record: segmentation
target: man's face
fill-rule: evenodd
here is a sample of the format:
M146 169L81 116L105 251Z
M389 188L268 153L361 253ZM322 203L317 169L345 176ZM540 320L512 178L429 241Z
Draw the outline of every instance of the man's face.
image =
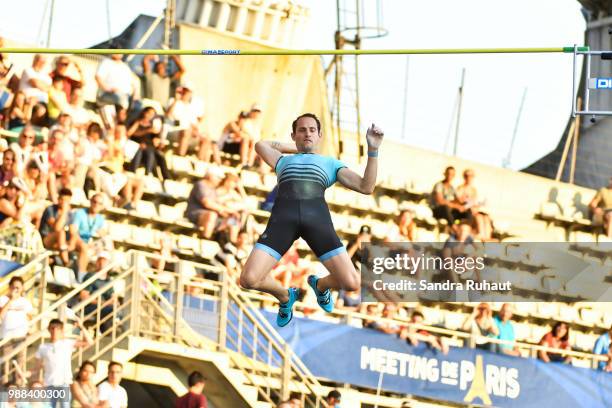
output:
M451 181L454 179L455 175L455 169L451 168L445 171L445 176L446 180L450 182Z
M161 61L157 63L156 63L154 68L156 73L162 77L166 75L166 66L165 62Z
M112 60L117 61L121 61L122 58L121 54L112 54L111 57Z
M62 326L57 324L52 324L54 325L50 325L48 329L50 334L51 340L54 341L62 338L63 334L63 328Z
M109 368L108 373L108 379L110 383L115 384L119 384L121 380L122 376L122 369L119 365L114 365Z
M13 166L14 162L14 154L11 152L13 151L8 151L4 153L3 158L3 167L6 169L10 168Z
M20 136L20 144L23 148L25 146L29 146L33 145L35 137L35 131L31 129L26 129Z
M68 58L62 58L58 60L57 65L57 70L60 74L64 74L69 64L69 62Z
M249 114L249 118L254 119L256 119L260 117L261 113L261 111L257 110L251 110Z
M9 289L11 293L21 294L23 290L23 284L19 281L15 281L10 285Z
M190 89L184 88L183 89L181 95L181 100L187 102L188 102L191 100L192 96L192 92Z
M90 209L92 214L97 214L101 212L103 207L103 201L102 197L98 196L94 196L91 201Z
M295 142L297 147L300 152L310 153L314 151L321 137L321 134L314 119L309 117L303 117L298 120L295 133L292 134L292 138Z
M13 185L9 185L5 190L5 193L7 197L9 200L13 200L16 196L18 192L18 191L17 187Z
M501 309L500 311L500 315L503 321L504 320L509 320L511 319L513 314L511 306L507 304L504 304Z

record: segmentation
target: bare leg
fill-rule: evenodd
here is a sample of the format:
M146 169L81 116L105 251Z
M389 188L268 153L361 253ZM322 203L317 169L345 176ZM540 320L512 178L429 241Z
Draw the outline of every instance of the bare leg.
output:
M605 233L608 238L612 238L612 212L608 212L604 215L604 219Z
M250 139L246 137L243 137L241 142L240 143L240 151L241 165L245 166L246 165L248 164L249 156L248 158L249 153Z
M179 138L178 155L181 156L185 156L187 152L191 138L191 130L189 129L185 129L180 132Z
M270 272L277 262L275 258L262 250L258 249L254 249L247 260L240 277L240 285L246 289L252 289L271 294L275 297L282 303L287 302L289 298L287 289L283 287L280 283L270 276Z
M203 228L203 237L207 239L211 238L215 228L218 216L216 212L212 211L205 211L199 216L198 223L199 227Z
M323 264L330 273L329 275L318 280L317 286L318 290L323 291L327 289L343 289L347 291L353 291L358 290L361 284L360 276L347 254L345 251L324 261Z

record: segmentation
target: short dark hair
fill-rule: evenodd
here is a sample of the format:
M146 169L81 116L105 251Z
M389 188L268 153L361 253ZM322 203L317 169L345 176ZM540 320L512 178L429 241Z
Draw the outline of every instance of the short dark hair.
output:
M60 189L59 194L60 198L62 196L69 196L71 197L73 195L71 190L68 188L65 187Z
M446 166L444 173L448 172L450 170L455 170L455 167L453 166L448 166L447 168Z
M116 361L111 361L108 366L108 370L110 371L110 370L113 366L117 366L121 368L123 368L122 364Z
M333 398L337 400L340 400L341 398L341 393L338 391L334 389L335 390L331 390L328 394L327 399Z
M24 282L24 281L22 277L20 276L14 276L10 279L9 284L9 286L16 282L20 282L23 286Z
M198 371L194 371L188 375L188 383L189 387L195 386L196 384L205 382L205 377Z
M424 319L424 316L422 312L418 311L414 311L412 314L412 318L420 316L420 317Z
M316 121L317 127L318 132L321 132L321 123L319 119L315 114L311 113L304 113L296 118L293 122L292 125L292 129L293 133L295 133L297 128L297 124L299 120L300 119L306 117L314 119Z
M50 320L49 325L48 327L50 328L53 326L58 326L61 328L65 327L64 326L64 323L59 319L55 318Z
M96 370L96 366L92 361L88 360L85 360L81 365L75 377L76 380L80 380L80 376L81 372L86 368L84 367L91 366L93 369L95 374Z

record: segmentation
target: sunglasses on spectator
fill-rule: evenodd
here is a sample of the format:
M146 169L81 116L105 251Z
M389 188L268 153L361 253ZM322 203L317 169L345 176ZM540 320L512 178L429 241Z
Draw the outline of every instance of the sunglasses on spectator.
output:
M101 205L103 204L101 200L94 200L93 199L92 204L97 205Z
M26 134L22 135L25 139L35 139L35 135L31 135Z

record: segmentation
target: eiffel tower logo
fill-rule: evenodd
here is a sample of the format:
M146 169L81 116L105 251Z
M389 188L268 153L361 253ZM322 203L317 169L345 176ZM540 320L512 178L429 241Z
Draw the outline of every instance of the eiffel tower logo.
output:
M474 378L472 382L469 390L464 399L464 402L471 403L475 398L480 398L485 405L491 405L492 402L487 392L483 366L483 359L481 355L477 355L476 360Z

